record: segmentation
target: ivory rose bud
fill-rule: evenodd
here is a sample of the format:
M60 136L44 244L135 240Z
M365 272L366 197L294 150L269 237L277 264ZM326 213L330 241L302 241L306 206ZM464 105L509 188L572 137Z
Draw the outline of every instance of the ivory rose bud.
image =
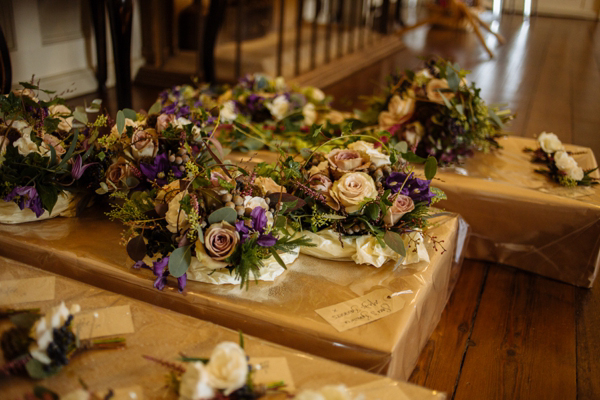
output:
M234 226L223 220L222 222L211 224L204 234L205 241L205 245L207 252L214 260L219 261L225 260L228 257L234 252L236 246L240 239L239 235Z
M210 360L206 367L209 377L210 386L219 389L223 389L226 396L239 389L245 385L248 372L248 365L246 355L243 349L237 344L233 342L220 342L214 349L211 355Z
M302 113L304 117L304 123L307 125L311 125L315 123L317 119L318 115L314 104L312 103L306 103L302 109Z
M388 105L388 110L384 111L379 114L379 124L382 129L387 129L392 126L404 123L412 117L415 107L415 100L413 96L409 95L405 98L398 95L393 95Z
M185 374L182 375L179 390L179 400L201 400L214 398L215 394L214 390L209 383L209 374L206 368L202 362L187 363Z
M351 149L333 149L326 157L326 158L333 173L334 177L339 178L344 174L349 172L362 171L367 169L371 163L369 157L365 152Z
M442 104L444 103L444 96L448 101L454 97L454 93L450 92L446 92L442 93L438 90L448 89L449 87L447 80L443 79L431 79L426 86L426 92L428 99L434 102Z
M368 155L370 159L371 163L378 167L386 165L391 164L389 156L376 149L373 143L362 141L358 141L351 144L347 147L353 150L362 151Z
M576 161L565 151L559 150L554 155L554 160L558 169L566 174L568 177L577 181L583 179L584 175L583 168L579 167Z
M68 132L72 129L73 121L73 116L71 116L72 112L69 108L64 105L53 105L48 108L49 115L54 118L58 118L60 121L57 128L62 131Z
M554 153L558 151L564 151L564 147L558 137L554 133L550 133L542 132L538 137L539 144L543 151L550 154Z
M348 213L353 213L358 211L360 207L360 203L368 199L375 199L378 193L373 179L367 174L363 172L345 173L340 179L334 182L330 190L330 193L333 199L343 206Z
M131 139L131 148L133 157L137 160L144 157L154 157L158 151L158 141L156 133L154 129L149 128L145 130L140 129L134 132Z
M308 181L308 185L313 189L322 192L327 193L332 186L332 182L331 182L330 178L322 174L318 173L311 176Z
M175 121L175 115L171 114L161 114L157 117L156 128L157 133L161 133L169 127L169 125L173 124Z
M272 178L266 177L258 177L254 180L254 184L266 195L274 193L281 193L279 192L287 193L286 188L282 186L277 184Z
M120 158L118 161L109 166L106 172L106 180L109 188L119 187L121 181L125 180L131 173L129 166L127 162L124 158Z
M229 100L224 103L221 109L220 114L220 118L222 122L229 123L233 122L237 117L236 108L235 102L233 100Z
M288 111L289 107L289 102L284 94L279 96L275 97L273 101L266 104L266 106L270 111L272 116L277 120L281 120L285 116Z
M394 226L405 214L414 210L414 203L412 199L408 196L398 194L384 216L384 221L386 226Z
M165 217L167 224L167 228L170 232L175 233L185 230L189 227L188 217L185 211L181 207L180 203L183 198L187 193L187 191L181 191L174 196L168 203L168 209L166 213Z

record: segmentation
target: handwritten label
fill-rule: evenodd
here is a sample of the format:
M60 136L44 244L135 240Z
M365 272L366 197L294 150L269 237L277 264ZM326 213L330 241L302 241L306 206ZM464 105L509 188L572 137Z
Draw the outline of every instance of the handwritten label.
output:
M120 335L134 332L134 328L129 304L101 309L95 311L78 314L74 316L73 327L80 339L87 339L108 336Z
M253 377L254 383L268 385L277 382L284 381L286 391L294 392L295 388L294 384L287 360L285 357L251 357L249 362L257 369Z
M405 301L399 296L393 295L391 291L387 289L378 289L366 295L334 305L316 310L316 312L337 330L341 332L354 328L385 317L400 310L404 305Z
M55 296L55 276L41 277L0 281L0 305L5 305L32 302L53 300Z

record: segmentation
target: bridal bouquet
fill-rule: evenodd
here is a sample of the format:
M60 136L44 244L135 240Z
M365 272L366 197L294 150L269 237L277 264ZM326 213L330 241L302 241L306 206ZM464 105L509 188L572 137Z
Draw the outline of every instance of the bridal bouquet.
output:
M248 151L258 150L264 147L280 147L296 153L300 149L340 134L350 114L332 110L329 105L331 100L319 88L309 87L289 87L281 77L273 79L261 74L244 76L232 89L224 87L213 89L206 86L196 89L190 86L179 86L162 93L159 100L163 112L188 113L199 108L220 110L219 140L233 150Z
M359 114L359 118L365 125L377 125L381 130L386 130L400 141L405 141L415 149L415 153L421 157L434 156L440 163L449 164L461 162L475 151L488 151L499 147L496 139L500 136L505 123L512 118L509 111L486 105L474 83L469 84L465 78L468 72L446 60L428 61L425 68L418 71L407 70L403 73L391 76L384 97L371 98L368 110Z
M547 169L538 169L536 172L546 175L555 182L567 187L584 186L589 186L599 184L589 175L598 168L596 168L584 171L577 163L570 153L566 151L560 139L553 133L542 132L538 138L539 147L535 150L527 148L523 150L532 153L532 162L546 165Z
M422 159L407 150L407 144L403 141L395 147L390 147L371 137L359 141L356 136L344 138L345 142L330 150L304 151L305 161L299 161L289 157L276 165L262 164L257 165L257 174L270 181L272 186L282 185L287 193L280 193L281 200L293 204L288 215L292 226L305 238L309 238L316 247L302 247L300 252L321 258L339 261L349 260L378 267L391 260L406 265L429 259L424 240L424 232L428 226L428 218L433 214L430 205L445 197L442 191L429 186L436 172L437 163L434 157ZM405 160L425 162L425 179L418 177L414 169ZM332 143L341 143L339 138ZM326 143L322 148L330 147Z
M223 154L219 143L210 136L194 136L194 128L202 129L192 123L182 128L170 125L168 129L179 133L174 137L164 139L165 145L154 145L152 128L145 128L149 116L141 126L130 129L130 133L120 139L126 143L131 135L131 147L126 144L121 148L131 148L132 158L124 161L113 177L110 167L106 178L113 183L115 201L109 216L122 221L127 226L123 236L128 253L138 267L150 265L156 277L154 285L157 289L163 289L170 274L176 278L181 292L189 279L216 284L236 283L247 286L249 279L274 280L298 255L297 247L309 243L304 239L294 239L286 228L285 217L286 207L275 209L270 196L273 189L265 180L234 165L221 162ZM148 135L148 159L145 155L136 160L136 136ZM129 191L133 183L136 190Z
M93 123L88 123L85 111L79 110L73 111L64 105L64 100L58 97L45 101L38 98L39 92L50 94L34 85L22 81L23 89L0 96L0 223L19 223L54 217L60 215L71 216L75 214L76 203L73 194L82 193L80 205L84 208L90 196L97 187L103 173L103 163L98 154L95 142L106 119L101 116ZM84 129L73 129L74 119L78 120Z
M41 315L35 310L26 310L22 312L14 310L1 312L3 317L9 317L15 327L3 333L0 342L4 357L7 363L0 367L0 376L27 375L35 379L42 379L58 373L64 366L68 364L71 358L84 351L98 349L112 349L124 347L126 339L120 338L93 340L80 340L72 325L73 315L80 311L79 305L73 305L69 310L63 302L58 306L54 307L45 315Z

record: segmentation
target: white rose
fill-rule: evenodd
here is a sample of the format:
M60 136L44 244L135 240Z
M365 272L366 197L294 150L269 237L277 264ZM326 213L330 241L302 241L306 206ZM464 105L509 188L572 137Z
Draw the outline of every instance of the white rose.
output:
M234 121L237 117L237 113L235 111L235 103L233 100L229 100L224 103L221 109L220 114L220 118L222 122L230 123Z
M543 151L550 154L559 151L564 151L564 147L558 137L554 133L550 133L542 132L538 137L539 144Z
M307 125L311 125L315 123L318 115L314 104L312 103L306 103L302 110L302 113L304 117L304 123Z
M226 396L239 389L245 385L248 372L248 364L246 355L241 347L237 344L233 342L221 342L213 351L209 362L206 367L209 377L210 386L219 389L223 389Z
M195 124L193 125L191 131L193 140L196 142L200 142L201 140L201 129L197 126ZM184 130L184 127L190 124L193 124L192 121L188 120L188 119L183 117L179 117L175 122L176 125L179 129Z
M36 152L43 155L50 151L46 144L42 142L42 143L39 147L36 143L31 140L30 134L33 129L29 126L25 126L27 127L17 128L22 134L21 138L17 139L13 144L13 146L18 148L19 154L26 156L32 152ZM20 120L15 122L21 122ZM12 125L15 127L15 124Z
M267 211L269 210L269 206L266 202L264 198L260 197L245 196L244 198L244 202L243 204L244 208L248 208L253 209L257 207L261 207Z
M179 228L179 232L187 228L188 222L188 218L186 213L181 208L180 202L187 193L186 191L182 191L175 196L169 201L168 206L168 210L165 215L166 221L168 224L167 229L173 233L177 233Z
M60 121L58 125L58 129L65 132L69 132L72 128L74 118L71 116L72 112L69 108L64 105L53 105L48 108L49 115L54 118L58 118Z
M188 363L185 373L182 375L179 390L179 400L198 400L211 399L216 395L213 389L209 384L209 374L203 363L199 362L195 362L191 363Z
M334 182L330 190L330 194L335 201L343 206L348 213L353 213L358 211L360 207L359 204L367 199L375 199L378 193L374 181L368 174L361 172L354 172L352 173L347 173L338 180Z
M404 98L397 95L392 96L388 105L388 110L381 112L378 118L379 120L379 124L383 130L392 126L406 122L412 117L415 109L415 100L413 96L409 94Z
M269 110L274 118L277 120L281 120L285 116L288 111L289 107L289 102L284 95L276 96L272 102L266 104L266 106Z
M394 200L392 206L389 207L384 217L384 221L386 226L393 226L407 213L414 210L414 204L413 200L409 197L404 195L398 194Z
M568 177L573 179L577 181L583 179L584 173L582 168L578 166L577 162L565 151L559 150L554 155L554 160L558 169L566 173Z
M378 167L386 165L391 164L389 156L376 149L375 148L373 143L362 141L358 141L353 143L348 146L351 149L365 152L370 158L371 163Z
M60 400L89 400L91 397L90 393L86 390L80 388L65 395L60 397Z
M450 88L446 79L432 79L427 83L426 87L426 91L428 99L434 102L442 104L444 103L443 97L448 101L454 97L454 93L450 92L440 92L439 90Z

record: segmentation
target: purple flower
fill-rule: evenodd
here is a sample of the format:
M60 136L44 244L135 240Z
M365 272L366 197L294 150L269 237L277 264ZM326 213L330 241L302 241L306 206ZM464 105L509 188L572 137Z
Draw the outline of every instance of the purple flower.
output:
M169 272L167 268L169 259L168 256L160 259L154 262L152 267L154 275L157 276L153 286L158 290L162 290L166 285Z
M153 164L150 164L142 162L140 164L140 169L142 173L148 181L152 181L156 180L157 183L162 186L167 184L167 175L169 170L173 171L175 178L181 178L183 174L176 166L172 166L168 160L166 152L156 156L154 160ZM164 172L164 176L160 178L158 176L160 172Z
M37 190L32 186L20 186L12 190L11 193L4 198L4 201L9 202L15 200L21 210L28 208L32 210L35 214L38 219L44 212L41 199L38 194Z
M182 293L186 286L187 282L187 275L184 273L181 277L177 278L178 283L179 293Z
M265 209L257 205L251 212L252 224L253 229L259 232L259 233L263 233L266 227L268 222L268 218L267 218Z
M150 268L143 260L139 260L131 267L135 269L146 268Z
M258 206L251 211L252 224L252 228L250 229L245 225L244 221L237 221L235 226L241 237L241 242L243 243L251 236L253 232L257 232L259 235L256 242L260 247L270 247L275 245L278 239L271 234L264 234L268 221L265 210L262 207Z
M427 202L428 206L431 202L431 200L434 196L429 187L430 185L430 181L416 178L412 172L408 175L401 172L393 172L385 179L385 187L394 193L398 193L398 192L402 186L401 194L408 196L416 203L421 202Z
M83 161L81 155L80 156L79 154L73 163L72 167L71 172L72 177L76 180L80 179L84 173L86 169L93 165L98 163L90 163L83 165Z

